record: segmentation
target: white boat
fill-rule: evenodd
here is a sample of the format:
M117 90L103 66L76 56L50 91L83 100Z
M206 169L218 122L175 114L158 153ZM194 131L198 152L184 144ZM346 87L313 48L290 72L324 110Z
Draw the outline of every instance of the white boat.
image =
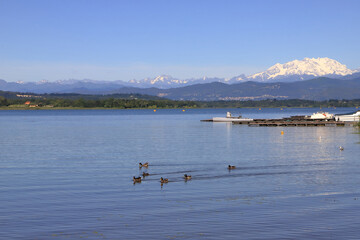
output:
M320 111L322 112L313 113L309 118L311 119L318 120L327 120L334 119L334 114L331 114L327 112L324 112Z
M339 114L335 115L335 120L338 121L349 121L351 122L360 121L360 109L359 111L351 113L345 114Z
M227 112L227 113L226 117L213 117L212 120L214 122L242 122L253 121L253 119L248 118L244 118L240 115L236 117L233 117L230 112Z

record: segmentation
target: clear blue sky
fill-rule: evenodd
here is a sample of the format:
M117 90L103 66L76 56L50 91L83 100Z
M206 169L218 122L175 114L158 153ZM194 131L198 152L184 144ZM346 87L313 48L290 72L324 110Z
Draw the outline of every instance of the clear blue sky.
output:
M306 57L327 57L335 59L352 69L360 67L360 25L360 0L303 0L299 1L279 0L233 0L188 0L177 1L137 0L122 1L117 0L0 0L0 78L9 81L27 81L71 79L122 80L138 79L165 74L180 78L199 77L205 76L230 77L242 74L250 74L262 71L276 63L281 63Z

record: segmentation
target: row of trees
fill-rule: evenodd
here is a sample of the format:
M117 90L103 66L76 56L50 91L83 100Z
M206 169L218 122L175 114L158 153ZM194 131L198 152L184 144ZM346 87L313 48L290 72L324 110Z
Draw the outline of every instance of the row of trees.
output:
M48 106L64 108L70 107L83 108L117 108L121 109L138 108L196 108L200 107L196 102L188 101L159 100L130 99L119 99L115 98L99 99L94 100L81 98L75 99L53 98L45 99L41 98L31 99L7 99L0 96L0 106L21 105L25 105L26 101L31 101L31 105L44 106Z
M9 105L8 100L4 97L0 96L0 106L8 106Z
M292 99L290 100L275 100L243 101L213 101L209 102L191 101L178 101L162 99L158 100L132 99L111 98L97 99L89 99L79 98L75 99L57 98L45 98L25 99L21 98L15 99L9 99L0 96L0 105L1 107L13 105L25 105L26 101L30 101L32 105L45 106L50 106L64 108L70 107L83 108L117 108L121 109L138 108L254 108L261 107L266 108L297 107L356 107L360 106L360 99L352 100L335 100L319 101Z

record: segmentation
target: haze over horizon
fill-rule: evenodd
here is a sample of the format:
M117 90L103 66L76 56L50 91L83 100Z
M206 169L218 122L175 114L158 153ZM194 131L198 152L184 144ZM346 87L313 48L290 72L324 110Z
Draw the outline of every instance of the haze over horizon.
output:
M69 79L120 80L140 79L165 74L183 79L202 77L232 77L242 74L248 75L263 71L276 63L284 63L297 59L327 57L337 60L351 69L360 68L358 56L360 48L356 40L360 37L360 29L355 27L360 23L360 17L357 12L360 6L360 2L355 0L339 1L306 0L299 2L278 0L274 1L183 1L179 2L161 1L80 1L8 0L0 0L0 7L2 11L0 18L1 35L0 42L0 78L9 81L34 81L47 80L51 81Z

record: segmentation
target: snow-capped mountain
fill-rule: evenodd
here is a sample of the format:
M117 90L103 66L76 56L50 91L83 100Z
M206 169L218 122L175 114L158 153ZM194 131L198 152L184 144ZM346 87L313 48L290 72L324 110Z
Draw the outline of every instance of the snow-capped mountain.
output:
M296 60L282 64L278 63L274 65L268 69L266 71L251 75L243 80L261 81L259 82L272 81L295 81L311 79L311 78L323 76L340 77L358 72L355 70L350 70L344 65L335 60L326 57L324 58L305 58L302 60Z
M147 78L139 80L134 79L127 82L132 85L131 86L144 88L151 87L155 87L165 89L169 88L173 88L196 84L200 83L221 82L225 82L225 78L210 78L205 76L201 78L197 78L187 79L181 80L177 78L173 78L172 76L168 75L161 75L154 78Z
M154 78L147 78L139 80L133 79L129 81L130 84L137 87L151 87L166 88L178 86L182 85L186 85L188 82L188 80L181 80L173 77L169 75L161 75Z
M145 88L148 87L169 88L185 86L199 83L220 82L231 84L247 81L270 82L278 81L285 82L307 80L317 77L325 76L335 78L342 78L343 76L352 75L352 74L360 71L356 70L350 70L344 65L335 60L326 57L324 58L305 58L302 60L296 60L282 64L278 63L263 72L257 73L249 76L241 75L229 79L221 78L208 78L208 77L188 79L183 80L166 75L162 75L154 78L147 78L140 80L130 80L129 83L133 86Z
M266 82L289 82L307 80L323 76L332 78L336 78L345 80L349 80L360 77L360 69L354 70L350 70L344 65L335 60L328 58L306 58L302 60L296 60L282 64L276 64L265 71L248 76L242 74L232 78L211 78L207 77L186 79L182 80L168 75L162 75L152 78L146 78L141 80L119 81L99 81L88 79L79 80L73 79L53 81L42 80L37 82L26 82L22 81L14 82L7 82L0 79L0 90L9 91L29 92L40 93L62 92L85 93L100 93L108 91L114 91L121 88L128 87L148 88L153 87L164 89L175 88L197 84L202 84L214 82L220 82L229 84L238 83L249 81Z

